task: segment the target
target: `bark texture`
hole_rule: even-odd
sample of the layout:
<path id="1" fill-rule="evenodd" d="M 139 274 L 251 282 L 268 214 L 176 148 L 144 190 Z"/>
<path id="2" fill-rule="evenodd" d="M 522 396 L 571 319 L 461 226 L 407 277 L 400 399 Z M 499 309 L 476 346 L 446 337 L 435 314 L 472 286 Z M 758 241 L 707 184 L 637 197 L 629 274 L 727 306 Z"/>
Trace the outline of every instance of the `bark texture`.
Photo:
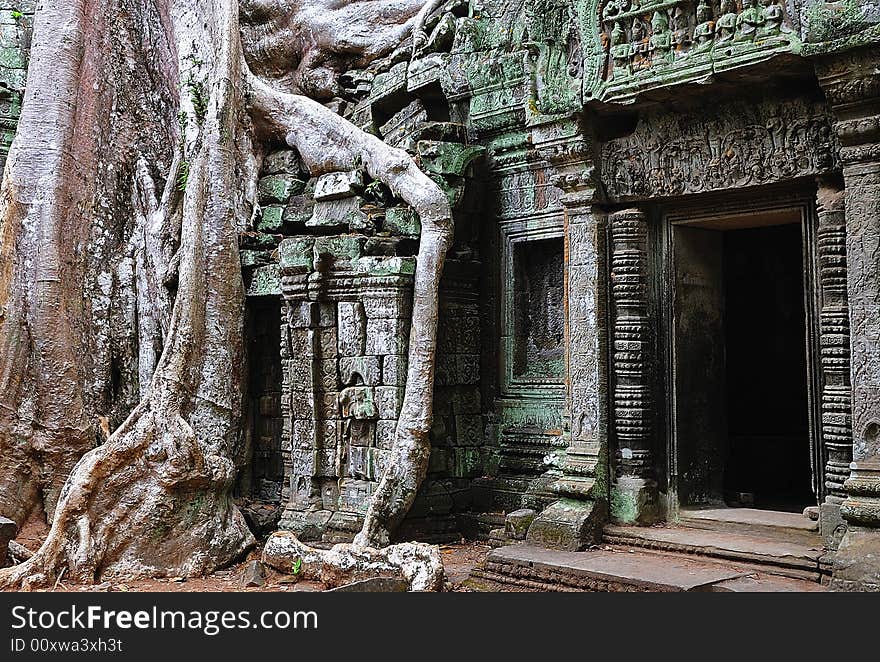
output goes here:
<path id="1" fill-rule="evenodd" d="M 29 560 L 0 572 L 0 587 L 47 583 L 64 573 L 84 582 L 110 575 L 194 575 L 234 562 L 254 541 L 231 498 L 241 421 L 244 296 L 236 238 L 252 216 L 261 141 L 280 139 L 297 149 L 312 174 L 363 166 L 420 212 L 423 233 L 417 261 L 408 380 L 391 463 L 381 482 L 355 546 L 320 556 L 322 566 L 351 567 L 350 558 L 425 567 L 405 572 L 434 576 L 440 557 L 419 548 L 376 550 L 406 513 L 425 474 L 429 452 L 439 280 L 452 229 L 450 206 L 443 192 L 408 155 L 363 132 L 301 93 L 332 94 L 341 71 L 389 52 L 423 19 L 424 0 L 305 1 L 245 0 L 240 11 L 237 0 L 47 0 L 37 16 L 24 112 L 8 161 L 0 204 L 0 510 L 21 525 L 33 509 L 43 506 L 53 519 L 48 539 Z M 435 579 L 413 580 L 413 587 L 437 587 Z"/>

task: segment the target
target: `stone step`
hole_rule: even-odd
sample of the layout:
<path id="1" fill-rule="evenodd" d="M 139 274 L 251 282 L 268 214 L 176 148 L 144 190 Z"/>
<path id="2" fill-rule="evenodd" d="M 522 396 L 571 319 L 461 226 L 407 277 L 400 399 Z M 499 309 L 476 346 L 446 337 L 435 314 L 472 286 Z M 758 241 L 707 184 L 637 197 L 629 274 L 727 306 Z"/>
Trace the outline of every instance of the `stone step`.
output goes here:
<path id="1" fill-rule="evenodd" d="M 819 582 L 822 577 L 830 574 L 830 561 L 817 537 L 815 545 L 797 541 L 786 541 L 769 538 L 763 535 L 701 529 L 679 526 L 634 527 L 609 525 L 604 528 L 604 541 L 612 545 L 724 560 L 747 566 L 767 573 Z"/>
<path id="2" fill-rule="evenodd" d="M 686 527 L 761 536 L 780 541 L 797 542 L 811 546 L 820 544 L 818 521 L 811 520 L 801 513 L 796 513 L 745 508 L 723 508 L 690 508 L 682 509 L 679 514 L 679 524 Z"/>
<path id="3" fill-rule="evenodd" d="M 825 589 L 819 583 L 771 576 L 735 565 L 683 555 L 663 554 L 649 551 L 600 548 L 581 552 L 569 552 L 547 549 L 524 544 L 516 544 L 492 550 L 481 565 L 473 570 L 466 585 L 475 590 L 542 591 L 661 592 L 686 592 L 821 591 Z"/>

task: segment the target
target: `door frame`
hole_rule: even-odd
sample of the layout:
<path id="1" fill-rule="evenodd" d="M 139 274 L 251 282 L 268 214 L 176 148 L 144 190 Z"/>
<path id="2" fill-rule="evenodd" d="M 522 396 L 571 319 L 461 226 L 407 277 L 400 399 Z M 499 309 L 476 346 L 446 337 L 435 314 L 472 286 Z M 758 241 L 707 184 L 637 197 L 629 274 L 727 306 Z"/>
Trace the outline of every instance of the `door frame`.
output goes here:
<path id="1" fill-rule="evenodd" d="M 765 213 L 796 211 L 801 219 L 804 295 L 808 412 L 808 432 L 810 448 L 811 479 L 817 505 L 824 499 L 824 450 L 821 443 L 821 384 L 819 330 L 820 295 L 816 273 L 817 265 L 815 184 L 794 189 L 773 187 L 747 193 L 737 192 L 709 196 L 697 202 L 675 202 L 659 205 L 655 211 L 655 226 L 658 230 L 654 238 L 656 254 L 660 256 L 655 283 L 658 305 L 658 318 L 661 373 L 659 388 L 665 405 L 660 412 L 664 420 L 661 426 L 666 447 L 657 451 L 665 454 L 666 511 L 668 521 L 678 521 L 681 507 L 679 500 L 679 450 L 676 435 L 675 375 L 673 325 L 674 303 L 674 273 L 672 231 L 674 226 L 696 224 L 713 220 L 732 221 L 739 217 Z"/>

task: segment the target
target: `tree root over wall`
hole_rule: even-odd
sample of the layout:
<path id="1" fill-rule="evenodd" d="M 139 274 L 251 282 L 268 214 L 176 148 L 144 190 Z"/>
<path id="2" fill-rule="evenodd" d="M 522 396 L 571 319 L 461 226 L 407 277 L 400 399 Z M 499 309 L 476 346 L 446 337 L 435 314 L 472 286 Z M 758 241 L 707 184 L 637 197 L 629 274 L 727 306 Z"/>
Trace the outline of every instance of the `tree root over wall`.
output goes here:
<path id="1" fill-rule="evenodd" d="M 280 139 L 297 149 L 312 175 L 362 166 L 415 208 L 421 217 L 422 233 L 416 268 L 407 382 L 390 463 L 371 501 L 363 528 L 353 544 L 313 551 L 289 534 L 275 534 L 266 545 L 265 561 L 283 567 L 301 558 L 305 574 L 336 584 L 374 572 L 403 576 L 414 590 L 437 590 L 443 575 L 438 548 L 415 543 L 388 546 L 389 535 L 406 514 L 425 475 L 429 456 L 440 275 L 452 234 L 451 210 L 445 194 L 405 153 L 364 132 L 309 98 L 276 90 L 249 72 L 242 49 L 237 0 L 155 0 L 122 10 L 111 0 L 80 3 L 47 0 L 37 17 L 33 56 L 21 125 L 10 155 L 0 206 L 0 307 L 0 384 L 6 388 L 0 407 L 0 458 L 14 468 L 0 475 L 2 502 L 20 524 L 41 490 L 17 478 L 39 455 L 39 431 L 73 426 L 70 454 L 81 457 L 59 492 L 48 538 L 29 560 L 0 572 L 0 587 L 28 587 L 50 583 L 64 574 L 83 583 L 111 576 L 199 575 L 236 561 L 255 543 L 231 497 L 235 473 L 233 459 L 241 425 L 241 365 L 244 299 L 237 242 L 255 200 L 247 198 L 257 171 L 256 139 Z M 139 263 L 141 272 L 129 287 L 169 288 L 170 314 L 148 310 L 151 347 L 134 353 L 140 369 L 142 401 L 103 443 L 83 454 L 101 414 L 76 367 L 89 343 L 70 342 L 71 330 L 90 326 L 89 312 L 45 304 L 78 298 L 81 275 L 63 267 L 76 261 L 78 246 L 65 240 L 69 233 L 87 235 L 95 220 L 86 210 L 109 207 L 113 218 L 135 218 L 150 259 Z M 411 21 L 421 4 L 379 0 L 357 3 L 361 20 L 373 20 L 390 3 Z M 157 105 L 156 116 L 140 116 L 137 109 L 162 92 L 174 102 Z M 139 98 L 116 101 L 145 76 L 152 86 Z M 43 290 L 30 289 L 33 263 L 43 267 Z M 34 402 L 60 407 L 50 420 L 44 408 L 34 415 Z M 143 64 L 137 79 L 126 80 L 131 60 Z M 176 146 L 170 166 L 163 150 L 171 137 Z M 154 186 L 151 179 L 164 170 L 173 174 Z M 145 364 L 156 364 L 147 385 Z M 54 379 L 40 381 L 48 364 Z M 92 92 L 116 84 L 110 95 Z M 151 237 L 151 226 L 166 234 Z M 158 201 L 152 188 L 165 189 Z"/>

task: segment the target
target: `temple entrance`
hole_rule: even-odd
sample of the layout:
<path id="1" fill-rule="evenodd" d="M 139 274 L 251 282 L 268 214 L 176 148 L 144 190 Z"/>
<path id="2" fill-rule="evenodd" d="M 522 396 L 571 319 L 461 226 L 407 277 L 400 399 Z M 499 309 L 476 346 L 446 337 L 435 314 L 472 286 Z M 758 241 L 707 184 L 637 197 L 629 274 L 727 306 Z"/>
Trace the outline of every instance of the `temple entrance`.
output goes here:
<path id="1" fill-rule="evenodd" d="M 704 220 L 671 223 L 672 291 L 672 430 L 673 440 L 670 485 L 680 508 L 709 505 L 797 512 L 817 501 L 812 487 L 808 347 L 801 209 L 792 209 Z"/>

